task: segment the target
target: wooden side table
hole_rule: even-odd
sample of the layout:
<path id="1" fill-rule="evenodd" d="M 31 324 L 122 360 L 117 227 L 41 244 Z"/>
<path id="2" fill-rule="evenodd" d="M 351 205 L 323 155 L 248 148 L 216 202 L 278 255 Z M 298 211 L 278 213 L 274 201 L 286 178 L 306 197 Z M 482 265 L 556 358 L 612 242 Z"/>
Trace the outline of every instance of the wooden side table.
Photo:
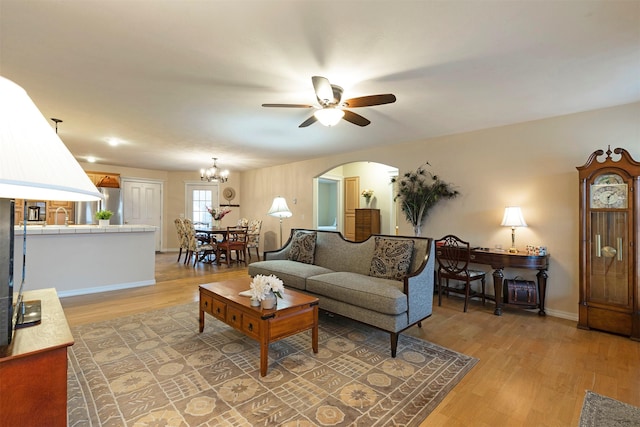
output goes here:
<path id="1" fill-rule="evenodd" d="M 8 426 L 67 426 L 67 348 L 75 343 L 69 328 L 55 289 L 51 288 L 40 290 L 24 292 L 24 300 L 41 300 L 42 310 L 42 319 L 40 324 L 17 330 L 11 344 L 5 353 L 0 356 L 0 424 Z"/>

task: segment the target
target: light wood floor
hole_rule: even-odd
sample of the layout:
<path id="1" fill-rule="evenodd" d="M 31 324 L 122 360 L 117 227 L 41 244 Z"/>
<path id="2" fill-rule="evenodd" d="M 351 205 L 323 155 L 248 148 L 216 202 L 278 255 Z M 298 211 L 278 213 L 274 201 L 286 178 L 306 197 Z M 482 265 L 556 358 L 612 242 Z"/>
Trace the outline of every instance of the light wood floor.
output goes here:
<path id="1" fill-rule="evenodd" d="M 435 409 L 421 426 L 577 426 L 585 392 L 590 390 L 640 407 L 640 343 L 611 334 L 576 329 L 576 322 L 550 317 L 540 317 L 535 313 L 507 308 L 502 316 L 494 316 L 491 302 L 484 307 L 478 301 L 471 304 L 467 313 L 462 313 L 462 300 L 452 296 L 439 307 L 436 302 L 433 315 L 423 323 L 423 328 L 412 327 L 407 333 L 479 359 L 478 363 Z M 198 284 L 246 275 L 246 268 L 208 265 L 188 266 L 176 262 L 177 252 L 156 255 L 156 285 L 92 295 L 63 298 L 62 303 L 70 325 L 93 322 L 198 300 Z"/>

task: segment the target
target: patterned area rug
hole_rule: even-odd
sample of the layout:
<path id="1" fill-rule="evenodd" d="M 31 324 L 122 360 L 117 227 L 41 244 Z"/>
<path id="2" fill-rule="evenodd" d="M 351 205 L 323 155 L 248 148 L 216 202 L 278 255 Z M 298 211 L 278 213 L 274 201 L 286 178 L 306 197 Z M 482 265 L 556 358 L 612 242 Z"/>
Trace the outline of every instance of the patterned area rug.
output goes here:
<path id="1" fill-rule="evenodd" d="M 475 359 L 410 336 L 400 335 L 396 359 L 390 358 L 389 334 L 341 317 L 320 313 L 319 354 L 312 353 L 310 331 L 270 344 L 268 376 L 259 377 L 259 343 L 210 316 L 206 316 L 204 333 L 198 334 L 198 303 L 193 303 L 119 319 L 71 328 L 76 343 L 69 349 L 68 402 L 69 426 L 368 426 L 417 426 L 476 363 Z"/>
<path id="2" fill-rule="evenodd" d="M 580 420 L 579 427 L 635 427 L 640 426 L 640 408 L 616 400 L 587 390 L 584 400 Z"/>

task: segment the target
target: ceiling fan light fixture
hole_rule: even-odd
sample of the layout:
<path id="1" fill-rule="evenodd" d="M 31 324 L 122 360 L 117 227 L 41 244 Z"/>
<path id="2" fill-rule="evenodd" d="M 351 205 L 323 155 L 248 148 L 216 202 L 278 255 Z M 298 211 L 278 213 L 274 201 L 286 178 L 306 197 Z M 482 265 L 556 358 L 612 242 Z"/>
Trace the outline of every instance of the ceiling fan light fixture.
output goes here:
<path id="1" fill-rule="evenodd" d="M 323 125 L 328 127 L 336 125 L 340 121 L 344 115 L 344 111 L 338 108 L 332 107 L 327 107 L 318 110 L 314 112 L 314 115 L 318 120 Z"/>

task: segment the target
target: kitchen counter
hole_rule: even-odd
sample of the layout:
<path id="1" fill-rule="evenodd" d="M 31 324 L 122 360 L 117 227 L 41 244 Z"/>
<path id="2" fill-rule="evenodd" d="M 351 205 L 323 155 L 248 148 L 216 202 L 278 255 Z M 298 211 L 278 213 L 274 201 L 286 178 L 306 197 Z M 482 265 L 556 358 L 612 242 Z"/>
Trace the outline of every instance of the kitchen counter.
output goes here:
<path id="1" fill-rule="evenodd" d="M 27 225 L 27 235 L 38 234 L 81 234 L 104 233 L 119 233 L 142 232 L 156 231 L 156 227 L 147 225 L 111 225 L 103 227 L 96 225 L 71 225 L 67 226 L 61 225 Z M 24 226 L 14 226 L 14 232 L 15 236 L 22 236 L 24 232 Z"/>
<path id="2" fill-rule="evenodd" d="M 155 284 L 155 237 L 156 227 L 145 225 L 111 225 L 103 227 L 95 225 L 73 225 L 69 226 L 55 225 L 26 225 L 26 273 L 24 289 L 29 290 L 55 288 L 61 297 L 108 291 Z M 14 231 L 14 285 L 17 289 L 21 282 L 24 226 L 15 226 Z"/>

